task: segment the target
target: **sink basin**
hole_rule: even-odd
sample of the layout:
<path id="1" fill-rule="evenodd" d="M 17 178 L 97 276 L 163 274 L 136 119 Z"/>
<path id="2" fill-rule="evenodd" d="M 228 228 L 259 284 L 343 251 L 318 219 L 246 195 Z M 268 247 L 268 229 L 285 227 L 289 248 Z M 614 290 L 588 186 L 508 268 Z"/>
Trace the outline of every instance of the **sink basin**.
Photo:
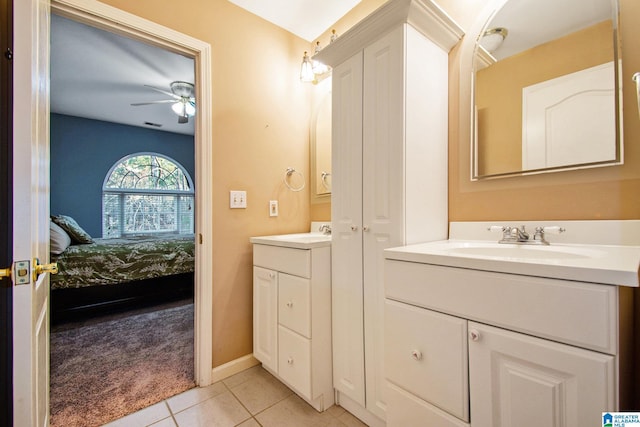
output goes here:
<path id="1" fill-rule="evenodd" d="M 262 244 L 305 249 L 330 245 L 331 239 L 331 235 L 327 235 L 320 233 L 307 232 L 309 233 L 300 233 L 277 235 L 254 237 L 249 238 L 251 243 Z"/>
<path id="2" fill-rule="evenodd" d="M 580 247 L 535 245 L 502 244 L 492 243 L 474 243 L 462 242 L 457 245 L 453 244 L 444 250 L 453 254 L 494 258 L 544 260 L 584 259 L 591 258 L 599 258 L 604 256 L 605 252 L 600 250 Z"/>
<path id="3" fill-rule="evenodd" d="M 640 286 L 639 270 L 640 246 L 630 246 L 566 244 L 536 245 L 501 244 L 489 241 L 457 240 L 446 240 L 412 245 L 385 250 L 385 257 L 389 259 L 497 272 L 589 282 L 617 285 Z"/>

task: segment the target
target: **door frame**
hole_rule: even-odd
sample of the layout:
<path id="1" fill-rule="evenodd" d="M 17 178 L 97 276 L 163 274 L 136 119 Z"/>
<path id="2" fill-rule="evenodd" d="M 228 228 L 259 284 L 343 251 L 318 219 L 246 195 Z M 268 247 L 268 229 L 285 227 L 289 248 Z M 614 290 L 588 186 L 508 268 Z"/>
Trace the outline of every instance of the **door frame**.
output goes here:
<path id="1" fill-rule="evenodd" d="M 116 8 L 93 0 L 51 0 L 51 12 L 89 25 L 154 45 L 173 52 L 194 58 L 195 66 L 195 89 L 198 106 L 198 115 L 196 116 L 194 141 L 195 145 L 195 233 L 196 237 L 194 298 L 195 302 L 194 325 L 194 375 L 196 384 L 202 387 L 212 383 L 213 375 L 213 363 L 212 286 L 213 282 L 212 261 L 213 247 L 212 212 L 212 132 L 211 119 L 212 115 L 211 48 L 210 44 Z"/>
<path id="2" fill-rule="evenodd" d="M 2 207 L 0 214 L 0 268 L 7 268 L 12 264 L 13 230 L 13 155 L 13 64 L 11 58 L 4 56 L 8 49 L 13 50 L 13 0 L 1 0 L 0 11 L 0 52 L 3 56 L 0 60 L 0 74 L 2 78 L 0 85 L 0 203 Z M 13 365 L 12 361 L 13 351 L 12 339 L 13 335 L 12 310 L 13 291 L 11 278 L 1 278 L 0 284 L 0 376 L 4 378 L 0 392 L 0 425 L 12 426 L 13 422 Z"/>

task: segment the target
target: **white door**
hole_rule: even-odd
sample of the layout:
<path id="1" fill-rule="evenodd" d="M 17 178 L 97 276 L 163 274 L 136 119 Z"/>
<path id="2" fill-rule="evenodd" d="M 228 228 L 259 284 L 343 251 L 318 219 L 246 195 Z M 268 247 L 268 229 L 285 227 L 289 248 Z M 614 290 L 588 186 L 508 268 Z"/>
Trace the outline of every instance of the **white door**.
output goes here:
<path id="1" fill-rule="evenodd" d="M 484 325 L 469 322 L 469 359 L 470 405 L 471 420 L 474 427 L 538 427 L 542 426 L 577 427 L 600 425 L 602 412 L 615 410 L 615 357 Z"/>
<path id="2" fill-rule="evenodd" d="M 360 52 L 333 69 L 332 76 L 332 213 L 332 307 L 333 381 L 335 389 L 365 407 L 365 383 L 363 311 L 362 232 L 362 77 L 363 58 Z"/>
<path id="3" fill-rule="evenodd" d="M 33 272 L 33 260 L 38 257 L 41 262 L 48 263 L 49 213 L 49 41 L 50 6 L 49 0 L 22 0 L 14 2 L 14 109 L 13 246 L 14 261 L 29 261 Z M 48 274 L 41 274 L 36 279 L 30 274 L 28 284 L 15 286 L 13 297 L 13 324 L 14 426 L 31 427 L 47 426 L 49 417 L 49 345 L 48 332 L 49 324 L 48 311 L 49 283 Z"/>

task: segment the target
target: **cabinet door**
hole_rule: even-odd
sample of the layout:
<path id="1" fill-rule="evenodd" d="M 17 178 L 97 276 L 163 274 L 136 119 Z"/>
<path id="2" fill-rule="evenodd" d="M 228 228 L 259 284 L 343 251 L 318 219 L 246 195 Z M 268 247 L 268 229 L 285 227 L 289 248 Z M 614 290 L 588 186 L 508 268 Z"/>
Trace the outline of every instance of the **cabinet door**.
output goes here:
<path id="1" fill-rule="evenodd" d="M 384 370 L 384 316 L 384 278 L 383 269 L 384 261 L 383 250 L 389 247 L 402 245 L 404 241 L 403 234 L 403 184 L 404 180 L 403 117 L 403 25 L 364 49 L 363 189 L 364 316 L 365 322 L 366 409 L 385 420 L 386 404 L 386 384 Z"/>
<path id="2" fill-rule="evenodd" d="M 278 305 L 278 273 L 274 271 L 254 266 L 253 277 L 253 347 L 254 357 L 262 362 L 263 366 L 277 373 L 278 361 L 277 355 L 278 343 L 277 317 Z"/>
<path id="3" fill-rule="evenodd" d="M 333 69 L 332 76 L 333 91 L 332 102 L 332 236 L 332 304 L 333 382 L 335 388 L 363 406 L 365 406 L 364 372 L 363 292 L 362 275 L 362 100 L 362 53 L 360 52 Z"/>
<path id="4" fill-rule="evenodd" d="M 480 324 L 469 322 L 469 359 L 471 419 L 473 427 L 538 427 L 542 426 L 575 427 L 600 426 L 602 412 L 615 410 L 615 364 L 612 356 L 586 350 Z"/>

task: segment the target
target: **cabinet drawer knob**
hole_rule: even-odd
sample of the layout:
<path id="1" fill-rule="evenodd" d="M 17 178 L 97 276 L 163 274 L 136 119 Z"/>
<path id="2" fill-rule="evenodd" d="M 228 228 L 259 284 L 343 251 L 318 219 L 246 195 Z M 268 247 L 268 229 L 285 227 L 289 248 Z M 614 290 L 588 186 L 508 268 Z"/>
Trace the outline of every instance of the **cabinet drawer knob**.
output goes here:
<path id="1" fill-rule="evenodd" d="M 293 365 L 294 361 L 295 360 L 291 357 L 290 356 L 287 360 L 287 362 L 289 365 Z"/>
<path id="2" fill-rule="evenodd" d="M 412 354 L 412 358 L 417 361 L 422 360 L 422 356 L 423 358 L 421 351 L 417 350 L 413 350 L 411 354 Z"/>
<path id="3" fill-rule="evenodd" d="M 269 275 L 269 277 L 273 279 L 274 278 L 276 277 L 276 273 L 274 272 L 270 272 Z"/>
<path id="4" fill-rule="evenodd" d="M 472 341 L 476 341 L 476 342 L 480 340 L 480 334 L 477 330 L 473 329 L 469 331 L 469 337 Z"/>
<path id="5" fill-rule="evenodd" d="M 292 301 L 288 301 L 286 304 L 286 306 L 290 308 L 293 307 L 293 303 Z"/>
<path id="6" fill-rule="evenodd" d="M 363 226 L 363 230 L 364 232 L 368 232 L 369 231 L 369 227 L 367 226 Z"/>
<path id="7" fill-rule="evenodd" d="M 357 225 L 351 225 L 351 230 L 355 232 L 355 231 L 359 230 L 358 229 Z"/>

